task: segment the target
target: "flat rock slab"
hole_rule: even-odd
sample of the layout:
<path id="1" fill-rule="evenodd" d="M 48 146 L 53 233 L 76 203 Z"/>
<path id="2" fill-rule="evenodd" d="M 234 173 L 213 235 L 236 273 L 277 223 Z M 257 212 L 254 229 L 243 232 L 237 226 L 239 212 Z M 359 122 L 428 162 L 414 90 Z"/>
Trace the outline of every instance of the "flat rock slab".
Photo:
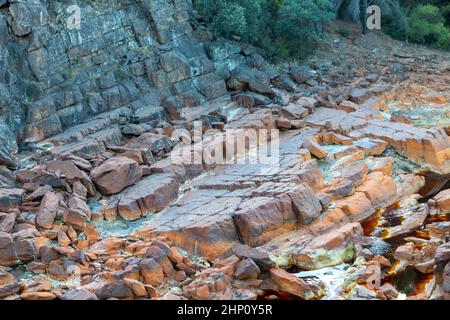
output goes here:
<path id="1" fill-rule="evenodd" d="M 306 123 L 312 127 L 328 129 L 356 140 L 354 144 L 364 151 L 365 154 L 376 155 L 381 154 L 388 145 L 394 147 L 397 152 L 411 160 L 428 166 L 433 170 L 443 173 L 450 171 L 450 139 L 443 128 L 418 128 L 408 124 L 383 120 L 377 114 L 378 111 L 372 107 L 366 107 L 364 113 L 360 110 L 348 113 L 344 111 L 328 108 L 318 108 L 316 112 L 305 117 Z M 370 140 L 366 138 L 371 138 L 377 140 Z"/>
<path id="2" fill-rule="evenodd" d="M 121 217 L 127 220 L 134 220 L 152 213 L 160 211 L 166 207 L 178 197 L 179 180 L 174 175 L 162 173 L 163 174 L 156 174 L 146 177 L 124 191 L 120 195 L 118 207 L 118 212 Z"/>
<path id="3" fill-rule="evenodd" d="M 167 237 L 177 245 L 193 254 L 207 257 L 212 259 L 229 254 L 234 246 L 240 242 L 252 246 L 259 246 L 278 236 L 295 229 L 299 223 L 309 223 L 317 217 L 322 209 L 319 201 L 315 198 L 314 191 L 322 185 L 323 179 L 317 167 L 317 163 L 301 148 L 303 140 L 314 134 L 316 130 L 306 130 L 287 133 L 280 141 L 280 164 L 275 172 L 267 171 L 267 164 L 236 164 L 217 167 L 212 175 L 203 176 L 188 183 L 192 190 L 183 194 L 176 203 L 154 216 L 141 230 L 137 231 L 137 235 L 146 238 L 162 235 Z M 136 200 L 125 195 L 120 199 L 119 210 L 135 212 Z M 152 183 L 160 183 L 161 178 L 151 176 L 143 180 L 151 179 Z M 139 183 L 129 189 L 135 191 Z M 132 193 L 139 195 L 142 191 Z M 144 190 L 147 194 L 149 186 Z"/>
<path id="4" fill-rule="evenodd" d="M 101 154 L 105 152 L 108 146 L 117 146 L 121 144 L 122 138 L 122 134 L 120 128 L 117 126 L 111 128 L 102 130 L 95 133 L 82 138 L 78 141 L 63 145 L 51 149 L 51 153 L 56 156 L 65 157 L 63 156 L 78 155 L 96 155 Z"/>
<path id="5" fill-rule="evenodd" d="M 392 146 L 402 155 L 413 161 L 427 165 L 434 170 L 445 173 L 450 170 L 450 139 L 443 128 L 438 128 L 428 129 L 422 128 L 418 128 L 411 125 L 378 120 L 370 120 L 365 128 L 357 130 L 367 136 L 383 140 L 387 142 Z M 355 131 L 353 134 L 359 135 Z"/>
<path id="6" fill-rule="evenodd" d="M 98 167 L 91 171 L 91 177 L 97 188 L 102 194 L 109 195 L 118 193 L 128 186 L 132 185 L 142 177 L 142 169 L 137 162 L 129 158 L 117 156 L 109 159 L 104 162 Z"/>
<path id="7" fill-rule="evenodd" d="M 226 192 L 214 190 L 198 190 L 200 191 L 186 193 L 179 205 L 167 209 L 159 214 L 147 225 L 136 234 L 145 238 L 151 238 L 157 235 L 163 235 L 180 247 L 196 255 L 212 258 L 218 257 L 231 252 L 232 248 L 239 243 L 239 236 L 235 225 L 232 216 L 239 206 L 242 201 L 241 197 L 228 197 L 224 196 Z"/>

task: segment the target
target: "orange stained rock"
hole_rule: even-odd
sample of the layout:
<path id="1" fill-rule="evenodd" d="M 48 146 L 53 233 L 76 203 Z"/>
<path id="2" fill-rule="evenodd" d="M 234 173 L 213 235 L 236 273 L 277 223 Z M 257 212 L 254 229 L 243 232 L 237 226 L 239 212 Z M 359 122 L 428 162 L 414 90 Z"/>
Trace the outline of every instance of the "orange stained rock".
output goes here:
<path id="1" fill-rule="evenodd" d="M 441 213 L 446 214 L 446 213 L 450 213 L 450 189 L 448 189 L 442 191 L 434 197 L 434 198 L 439 209 Z"/>
<path id="2" fill-rule="evenodd" d="M 362 221 L 372 215 L 375 211 L 370 201 L 367 197 L 363 192 L 355 192 L 355 194 L 347 198 L 340 200 L 336 203 L 336 207 L 340 209 L 354 221 Z"/>
<path id="3" fill-rule="evenodd" d="M 391 177 L 379 172 L 375 172 L 369 174 L 365 183 L 356 190 L 359 192 L 363 192 L 371 202 L 373 207 L 378 208 L 384 207 L 389 205 L 396 199 L 397 193 L 397 189 L 395 183 Z"/>

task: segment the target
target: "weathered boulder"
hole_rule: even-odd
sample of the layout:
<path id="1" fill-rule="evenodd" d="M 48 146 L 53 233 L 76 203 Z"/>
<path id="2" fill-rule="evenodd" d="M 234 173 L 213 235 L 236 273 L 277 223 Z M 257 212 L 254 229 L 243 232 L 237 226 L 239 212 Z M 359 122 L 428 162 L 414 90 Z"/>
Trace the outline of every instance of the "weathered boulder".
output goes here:
<path id="1" fill-rule="evenodd" d="M 375 172 L 369 174 L 364 184 L 360 186 L 357 190 L 357 192 L 361 192 L 365 194 L 367 198 L 371 201 L 372 206 L 375 208 L 381 208 L 389 205 L 396 199 L 397 195 L 397 188 L 395 183 L 391 177 L 379 172 Z"/>
<path id="2" fill-rule="evenodd" d="M 64 161 L 60 160 L 55 160 L 51 161 L 46 164 L 47 167 L 47 171 L 54 174 L 59 171 L 61 177 L 63 177 L 70 181 L 81 180 L 87 178 L 87 174 L 83 171 L 78 168 L 72 161 L 68 160 Z"/>
<path id="3" fill-rule="evenodd" d="M 434 199 L 441 213 L 445 214 L 450 213 L 450 189 L 448 189 L 442 191 L 434 197 Z"/>
<path id="4" fill-rule="evenodd" d="M 101 165 L 91 171 L 91 178 L 100 192 L 106 195 L 109 195 L 121 192 L 123 190 L 128 186 L 132 185 L 142 177 L 142 169 L 137 162 L 127 157 L 117 156 L 107 160 Z"/>
<path id="5" fill-rule="evenodd" d="M 0 269 L 0 299 L 3 299 L 7 297 L 12 296 L 16 294 L 21 290 L 21 286 L 14 276 L 9 273 L 5 271 Z"/>
<path id="6" fill-rule="evenodd" d="M 164 273 L 162 268 L 155 259 L 151 258 L 149 258 L 141 261 L 139 265 L 140 272 L 144 279 L 145 284 L 147 284 L 156 287 L 160 285 L 164 279 Z"/>
<path id="7" fill-rule="evenodd" d="M 73 289 L 64 293 L 60 298 L 62 300 L 82 301 L 85 300 L 98 300 L 97 296 L 93 293 L 85 289 Z"/>
<path id="8" fill-rule="evenodd" d="M 271 260 L 269 256 L 266 252 L 244 245 L 239 244 L 233 249 L 233 253 L 240 259 L 245 258 L 250 259 L 255 262 L 262 271 L 266 272 L 270 270 L 271 268 L 275 266 L 275 263 Z"/>
<path id="9" fill-rule="evenodd" d="M 100 288 L 96 290 L 95 295 L 101 300 L 110 298 L 123 299 L 131 299 L 134 297 L 133 293 L 129 287 L 126 284 L 124 280 L 120 280 L 114 282 L 108 283 L 104 285 Z"/>
<path id="10" fill-rule="evenodd" d="M 85 212 L 75 209 L 69 209 L 65 211 L 63 216 L 63 220 L 65 224 L 69 225 L 78 230 L 83 230 L 85 229 L 88 218 Z"/>
<path id="11" fill-rule="evenodd" d="M 312 285 L 307 283 L 302 279 L 279 268 L 272 268 L 270 271 L 271 278 L 279 287 L 280 291 L 286 292 L 299 297 L 303 299 L 315 299 L 319 298 L 324 295 L 324 288 L 318 285 Z"/>
<path id="12" fill-rule="evenodd" d="M 176 177 L 170 174 L 155 174 L 145 178 L 126 190 L 124 192 L 120 197 L 118 208 L 119 215 L 126 220 L 135 220 L 142 216 L 146 216 L 150 213 L 156 212 L 161 210 L 167 206 L 178 197 L 178 189 L 179 183 Z"/>
<path id="13" fill-rule="evenodd" d="M 148 294 L 145 285 L 139 281 L 127 278 L 124 279 L 125 282 L 132 291 L 135 297 L 140 298 L 144 298 L 148 296 Z"/>
<path id="14" fill-rule="evenodd" d="M 351 261 L 355 256 L 355 242 L 363 236 L 363 229 L 359 223 L 350 223 L 338 229 L 319 236 L 313 239 L 305 245 L 294 249 L 291 254 L 291 259 L 294 264 L 302 268 L 313 270 L 336 265 L 347 261 Z"/>
<path id="15" fill-rule="evenodd" d="M 261 245 L 273 238 L 295 228 L 297 222 L 297 218 L 292 206 L 291 200 L 289 196 L 282 196 L 277 198 L 261 197 L 256 197 L 242 203 L 237 211 L 233 216 L 234 221 L 245 244 L 252 246 L 256 246 Z"/>
<path id="16" fill-rule="evenodd" d="M 52 192 L 48 192 L 44 197 L 42 201 L 38 212 L 36 216 L 36 224 L 41 227 L 47 229 L 52 229 L 59 207 L 59 203 L 61 199 L 59 194 Z"/>
<path id="17" fill-rule="evenodd" d="M 16 219 L 16 215 L 14 212 L 8 213 L 4 213 L 0 212 L 0 232 L 4 232 L 9 233 L 11 232 L 14 226 Z"/>
<path id="18" fill-rule="evenodd" d="M 242 280 L 249 279 L 254 279 L 258 278 L 258 277 L 261 272 L 259 268 L 253 260 L 248 258 L 242 260 L 238 263 L 237 263 L 235 271 L 233 275 L 234 278 Z"/>
<path id="19" fill-rule="evenodd" d="M 163 135 L 152 133 L 146 133 L 129 142 L 125 147 L 131 149 L 135 150 L 139 150 L 144 153 L 150 153 L 155 156 L 164 154 L 170 152 L 172 147 L 172 143 L 168 137 Z"/>
<path id="20" fill-rule="evenodd" d="M 18 259 L 14 248 L 14 243 L 13 238 L 10 233 L 0 232 L 0 266 L 10 266 L 16 264 Z"/>
<path id="21" fill-rule="evenodd" d="M 372 215 L 376 211 L 373 207 L 371 202 L 363 192 L 355 192 L 353 195 L 344 199 L 337 201 L 336 207 L 342 210 L 347 216 L 351 217 L 352 220 L 357 221 L 362 221 L 366 219 Z"/>
<path id="22" fill-rule="evenodd" d="M 311 71 L 308 67 L 304 66 L 294 66 L 296 67 L 291 67 L 289 71 L 292 77 L 296 83 L 301 84 L 305 83 L 307 81 L 311 78 Z"/>
<path id="23" fill-rule="evenodd" d="M 48 18 L 47 12 L 43 6 L 39 2 L 35 2 L 30 4 L 26 3 L 12 3 L 9 8 L 10 13 L 12 18 L 11 23 L 11 27 L 15 35 L 21 37 L 30 34 L 32 30 L 37 28 L 41 25 L 45 23 Z"/>
<path id="24" fill-rule="evenodd" d="M 54 300 L 57 298 L 55 294 L 51 292 L 25 292 L 20 295 L 20 297 L 22 300 L 26 300 L 45 301 Z"/>
<path id="25" fill-rule="evenodd" d="M 318 217 L 322 210 L 322 207 L 318 199 L 311 188 L 305 184 L 301 184 L 291 191 L 287 193 L 292 201 L 292 206 L 294 211 L 297 216 L 299 223 L 306 225 L 311 223 L 314 219 Z"/>
<path id="26" fill-rule="evenodd" d="M 211 271 L 200 274 L 196 279 L 187 285 L 183 287 L 183 291 L 185 292 L 186 296 L 192 299 L 197 300 L 223 300 L 230 299 L 234 296 L 231 290 L 231 279 L 228 275 L 223 272 L 212 269 Z"/>
<path id="27" fill-rule="evenodd" d="M 320 145 L 317 137 L 312 137 L 308 139 L 303 143 L 303 147 L 307 149 L 311 152 L 311 154 L 320 159 L 321 159 L 325 158 L 328 154 L 328 152 Z"/>
<path id="28" fill-rule="evenodd" d="M 194 84 L 201 94 L 203 94 L 208 100 L 212 100 L 217 98 L 227 93 L 226 85 L 224 80 L 220 78 L 214 73 L 210 73 L 194 78 L 193 81 Z"/>
<path id="29" fill-rule="evenodd" d="M 17 256 L 21 261 L 28 262 L 33 260 L 37 258 L 38 256 L 38 251 L 34 242 L 33 239 L 16 239 L 14 242 L 14 250 Z"/>

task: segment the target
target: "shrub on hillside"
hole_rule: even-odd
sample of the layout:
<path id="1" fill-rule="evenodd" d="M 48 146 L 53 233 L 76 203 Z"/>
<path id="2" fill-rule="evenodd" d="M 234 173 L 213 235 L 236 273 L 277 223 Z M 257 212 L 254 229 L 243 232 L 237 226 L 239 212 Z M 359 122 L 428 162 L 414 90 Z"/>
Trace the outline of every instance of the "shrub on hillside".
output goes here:
<path id="1" fill-rule="evenodd" d="M 434 47 L 446 49 L 450 49 L 450 30 L 445 25 L 445 19 L 442 12 L 438 7 L 431 5 L 419 5 L 411 11 L 409 18 L 409 30 L 407 35 L 409 40 L 413 42 L 425 45 L 429 45 Z"/>
<path id="2" fill-rule="evenodd" d="M 332 6 L 328 0 L 305 0 L 301 1 L 295 0 L 285 0 L 279 8 L 278 17 L 276 24 L 276 34 L 278 42 L 285 48 L 290 55 L 303 57 L 305 52 L 301 52 L 301 50 L 306 50 L 311 47 L 312 43 L 322 37 L 324 33 L 323 26 L 335 17 Z"/>
<path id="3" fill-rule="evenodd" d="M 237 36 L 245 40 L 251 40 L 259 36 L 258 32 L 261 22 L 263 11 L 261 6 L 262 2 L 261 0 L 194 0 L 194 5 L 199 14 L 208 22 L 214 35 L 218 37 L 226 37 Z"/>
<path id="4" fill-rule="evenodd" d="M 333 18 L 334 14 L 329 0 L 200 0 L 194 0 L 194 5 L 197 11 L 206 21 L 216 37 L 229 37 L 237 36 L 242 39 L 265 49 L 268 55 L 278 54 L 301 57 L 312 47 L 311 43 L 318 39 L 323 33 L 323 25 Z"/>

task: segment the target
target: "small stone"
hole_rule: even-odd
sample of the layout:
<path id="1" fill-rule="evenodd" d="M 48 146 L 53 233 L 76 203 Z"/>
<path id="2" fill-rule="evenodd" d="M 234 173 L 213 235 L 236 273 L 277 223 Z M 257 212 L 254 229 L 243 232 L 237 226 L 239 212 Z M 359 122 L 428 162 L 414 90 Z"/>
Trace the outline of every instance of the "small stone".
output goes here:
<path id="1" fill-rule="evenodd" d="M 131 299 L 135 296 L 134 295 L 132 291 L 125 282 L 124 280 L 118 280 L 120 281 L 105 284 L 105 285 L 98 289 L 97 289 L 95 293 L 98 298 L 101 299 L 115 298 L 120 299 Z"/>
<path id="2" fill-rule="evenodd" d="M 58 240 L 58 244 L 61 246 L 65 247 L 70 245 L 71 243 L 71 241 L 65 232 L 61 230 L 60 232 L 59 230 L 57 236 Z"/>
<path id="3" fill-rule="evenodd" d="M 74 289 L 66 292 L 60 297 L 62 301 L 63 300 L 81 301 L 90 300 L 98 300 L 97 296 L 93 293 L 85 289 Z"/>
<path id="4" fill-rule="evenodd" d="M 187 277 L 185 272 L 180 270 L 175 273 L 175 280 L 179 281 L 177 282 L 182 282 L 186 280 L 187 278 Z"/>
<path id="5" fill-rule="evenodd" d="M 258 278 L 261 272 L 259 268 L 256 264 L 252 259 L 244 259 L 237 264 L 236 269 L 233 276 L 238 279 L 243 280 Z"/>
<path id="6" fill-rule="evenodd" d="M 278 129 L 282 131 L 286 131 L 291 129 L 291 124 L 290 120 L 289 120 L 285 118 L 280 118 L 276 120 L 276 125 Z"/>
<path id="7" fill-rule="evenodd" d="M 148 294 L 144 284 L 136 280 L 125 278 L 124 280 L 126 284 L 133 292 L 136 297 L 147 297 Z"/>
<path id="8" fill-rule="evenodd" d="M 20 296 L 21 299 L 26 300 L 54 300 L 56 299 L 56 295 L 50 292 L 28 292 L 26 293 L 22 293 Z"/>
<path id="9" fill-rule="evenodd" d="M 391 284 L 387 283 L 386 283 L 380 287 L 380 289 L 383 293 L 387 299 L 392 300 L 397 298 L 399 294 L 399 293 Z"/>

